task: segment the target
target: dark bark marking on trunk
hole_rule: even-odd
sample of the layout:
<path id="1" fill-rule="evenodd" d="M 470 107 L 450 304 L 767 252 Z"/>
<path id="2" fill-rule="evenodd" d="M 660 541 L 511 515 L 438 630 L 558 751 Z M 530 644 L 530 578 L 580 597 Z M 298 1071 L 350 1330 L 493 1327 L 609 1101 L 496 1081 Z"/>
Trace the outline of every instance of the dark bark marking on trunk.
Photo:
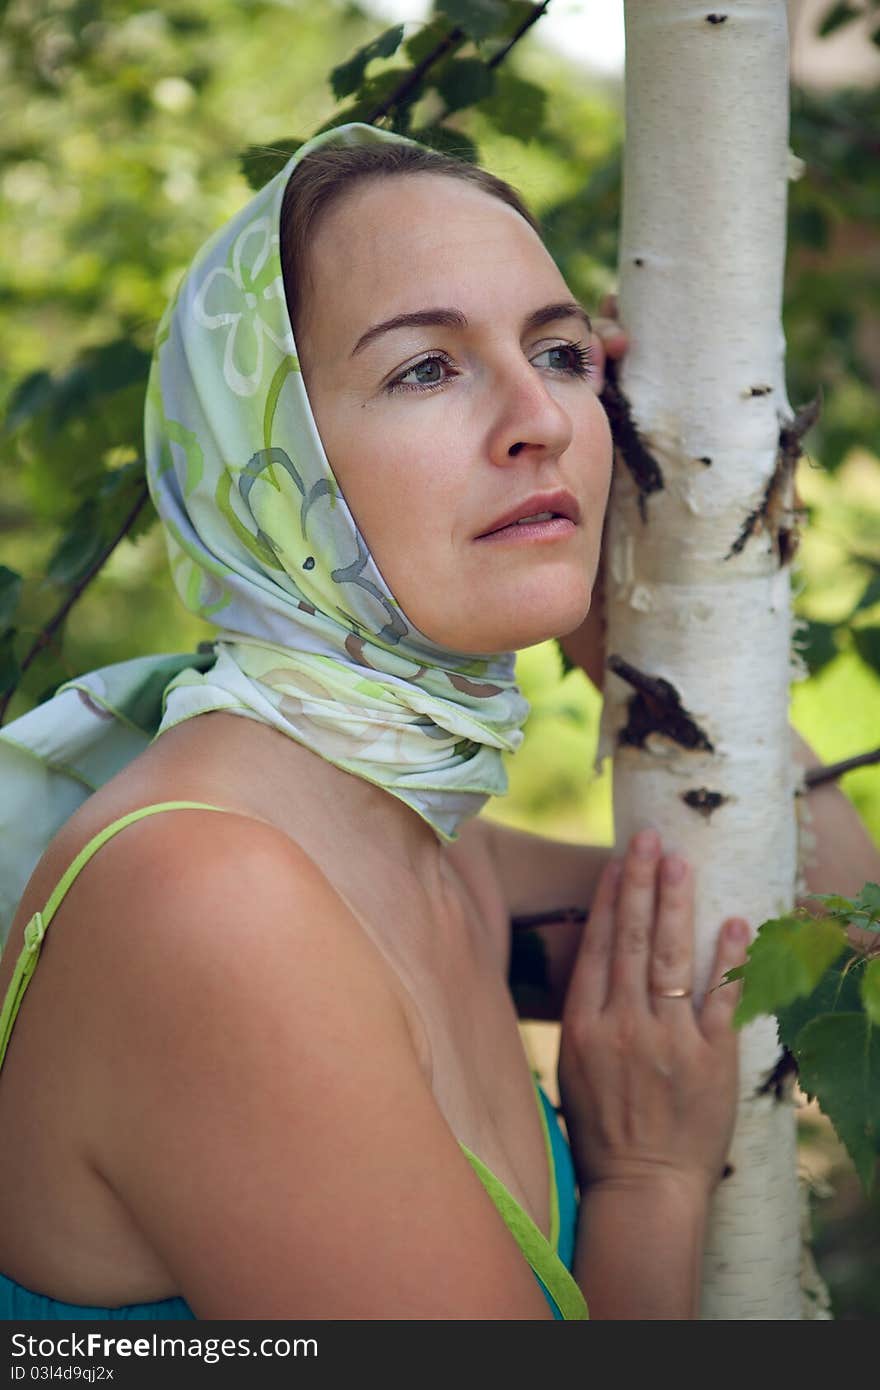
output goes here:
<path id="1" fill-rule="evenodd" d="M 797 551 L 799 540 L 798 518 L 799 510 L 791 501 L 793 475 L 802 453 L 801 440 L 818 419 L 821 409 L 821 396 L 817 396 L 814 400 L 797 409 L 792 420 L 780 427 L 775 467 L 759 506 L 749 513 L 725 560 L 741 552 L 752 535 L 763 531 L 768 534 L 776 552 L 780 567 L 790 563 Z"/>
<path id="2" fill-rule="evenodd" d="M 708 456 L 700 456 L 696 461 L 708 467 L 712 465 L 712 458 Z"/>
<path id="3" fill-rule="evenodd" d="M 748 398 L 761 397 L 772 393 L 772 386 L 759 384 L 749 387 L 745 393 Z"/>
<path id="4" fill-rule="evenodd" d="M 682 704 L 679 693 L 672 684 L 663 678 L 649 675 L 639 670 L 619 656 L 611 654 L 607 663 L 609 668 L 637 692 L 628 702 L 628 722 L 618 734 L 618 744 L 644 748 L 646 739 L 652 733 L 661 734 L 687 749 L 714 751 L 713 746 L 706 735 Z"/>
<path id="5" fill-rule="evenodd" d="M 605 384 L 600 398 L 607 414 L 616 451 L 628 469 L 637 486 L 639 512 L 643 522 L 647 521 L 646 499 L 649 494 L 665 488 L 661 469 L 632 420 L 629 402 L 619 387 L 616 365 L 612 359 L 607 359 L 605 366 Z"/>
<path id="6" fill-rule="evenodd" d="M 797 1077 L 797 1066 L 794 1056 L 788 1049 L 784 1049 L 779 1059 L 764 1081 L 758 1088 L 756 1094 L 761 1095 L 772 1094 L 777 1102 L 781 1102 L 787 1099 L 790 1095 Z"/>
<path id="7" fill-rule="evenodd" d="M 712 813 L 730 799 L 720 793 L 708 790 L 705 786 L 697 789 L 692 789 L 680 795 L 685 804 L 699 813 L 708 821 L 711 817 Z"/>
<path id="8" fill-rule="evenodd" d="M 706 16 L 707 22 L 713 25 L 719 25 L 725 23 L 728 17 L 729 16 L 725 14 L 711 13 Z"/>

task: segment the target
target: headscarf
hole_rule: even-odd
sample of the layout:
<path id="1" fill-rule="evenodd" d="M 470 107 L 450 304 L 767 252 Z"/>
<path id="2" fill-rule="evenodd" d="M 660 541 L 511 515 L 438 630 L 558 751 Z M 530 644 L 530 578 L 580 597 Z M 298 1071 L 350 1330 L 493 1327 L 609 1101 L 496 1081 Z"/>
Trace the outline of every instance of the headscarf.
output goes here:
<path id="1" fill-rule="evenodd" d="M 331 762 L 397 796 L 427 821 L 441 840 L 453 840 L 462 821 L 508 787 L 501 754 L 518 748 L 528 708 L 515 683 L 514 654 L 471 656 L 442 647 L 412 625 L 382 577 L 326 458 L 299 367 L 283 284 L 279 243 L 282 198 L 290 176 L 304 157 L 324 144 L 413 143 L 368 125 L 350 124 L 323 133 L 301 146 L 283 168 L 198 253 L 159 325 L 147 392 L 145 434 L 149 488 L 165 531 L 174 582 L 186 607 L 219 628 L 213 651 L 127 661 L 67 682 L 52 699 L 0 731 L 0 941 L 34 865 L 56 831 L 78 805 L 164 731 L 200 713 L 222 710 L 269 724 Z"/>

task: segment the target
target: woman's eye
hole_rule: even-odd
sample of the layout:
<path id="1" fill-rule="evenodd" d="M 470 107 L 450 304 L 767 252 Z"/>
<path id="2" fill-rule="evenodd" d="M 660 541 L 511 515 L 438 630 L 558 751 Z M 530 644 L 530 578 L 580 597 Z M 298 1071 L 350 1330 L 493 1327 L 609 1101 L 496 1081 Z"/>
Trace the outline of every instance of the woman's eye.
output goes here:
<path id="1" fill-rule="evenodd" d="M 449 359 L 435 354 L 425 358 L 412 366 L 388 384 L 386 388 L 390 393 L 399 390 L 425 390 L 443 384 L 447 378 L 444 371 L 449 365 Z"/>
<path id="2" fill-rule="evenodd" d="M 585 378 L 591 375 L 593 360 L 592 348 L 586 344 L 578 342 L 557 345 L 542 351 L 531 360 L 537 364 L 540 358 L 552 359 L 546 364 L 554 371 L 562 371 L 581 378 Z"/>
<path id="3" fill-rule="evenodd" d="M 452 361 L 444 354 L 434 353 L 414 364 L 388 383 L 384 390 L 389 393 L 404 391 L 417 391 L 424 394 L 443 386 L 455 374 Z M 544 350 L 531 359 L 534 364 L 583 379 L 592 374 L 593 353 L 590 346 L 580 342 L 558 344 Z"/>

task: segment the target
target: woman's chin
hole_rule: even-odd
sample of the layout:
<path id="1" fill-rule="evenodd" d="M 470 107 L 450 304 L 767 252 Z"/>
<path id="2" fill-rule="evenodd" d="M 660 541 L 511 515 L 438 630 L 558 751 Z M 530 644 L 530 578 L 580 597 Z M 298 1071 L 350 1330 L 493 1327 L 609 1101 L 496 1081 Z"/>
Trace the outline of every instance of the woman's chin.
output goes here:
<path id="1" fill-rule="evenodd" d="M 471 622 L 457 630 L 447 629 L 442 636 L 432 633 L 427 634 L 448 648 L 469 655 L 499 654 L 526 649 L 548 640 L 568 634 L 581 625 L 589 612 L 590 594 L 588 590 L 577 602 L 555 603 L 545 602 L 531 610 L 522 607 L 494 615 L 483 609 L 479 615 L 479 622 Z"/>

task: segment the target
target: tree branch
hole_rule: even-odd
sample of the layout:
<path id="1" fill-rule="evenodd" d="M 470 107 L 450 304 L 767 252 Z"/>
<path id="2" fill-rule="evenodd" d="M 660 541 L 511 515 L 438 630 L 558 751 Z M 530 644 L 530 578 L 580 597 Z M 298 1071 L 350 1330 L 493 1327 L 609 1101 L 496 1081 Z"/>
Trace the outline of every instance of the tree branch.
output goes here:
<path id="1" fill-rule="evenodd" d="M 804 780 L 807 789 L 811 789 L 824 783 L 835 779 L 854 769 L 880 763 L 880 747 L 872 750 L 835 763 L 810 769 L 805 773 Z"/>
<path id="2" fill-rule="evenodd" d="M 373 124 L 397 106 L 417 87 L 428 70 L 448 53 L 458 48 L 469 36 L 457 25 L 428 53 L 399 86 L 387 96 L 365 118 L 366 123 Z M 551 0 L 543 0 L 521 23 L 509 40 L 486 64 L 487 69 L 493 69 L 501 63 L 513 47 L 546 11 Z"/>
<path id="3" fill-rule="evenodd" d="M 375 108 L 365 118 L 366 124 L 373 124 L 393 108 L 401 103 L 420 82 L 422 78 L 432 65 L 449 52 L 460 46 L 467 38 L 465 31 L 455 26 L 416 66 L 403 82 L 393 91 Z"/>
<path id="4" fill-rule="evenodd" d="M 144 483 L 133 506 L 119 529 L 99 554 L 81 578 L 72 588 L 58 609 L 34 641 L 21 663 L 19 680 L 4 696 L 0 702 L 0 725 L 2 725 L 9 705 L 22 677 L 36 658 L 49 644 L 88 585 L 105 563 L 113 551 L 132 527 L 149 497 L 148 486 Z"/>
<path id="5" fill-rule="evenodd" d="M 512 36 L 507 44 L 490 59 L 486 66 L 491 69 L 500 64 L 512 48 L 532 25 L 541 17 L 548 7 L 550 0 L 544 0 L 541 4 L 524 20 Z"/>

